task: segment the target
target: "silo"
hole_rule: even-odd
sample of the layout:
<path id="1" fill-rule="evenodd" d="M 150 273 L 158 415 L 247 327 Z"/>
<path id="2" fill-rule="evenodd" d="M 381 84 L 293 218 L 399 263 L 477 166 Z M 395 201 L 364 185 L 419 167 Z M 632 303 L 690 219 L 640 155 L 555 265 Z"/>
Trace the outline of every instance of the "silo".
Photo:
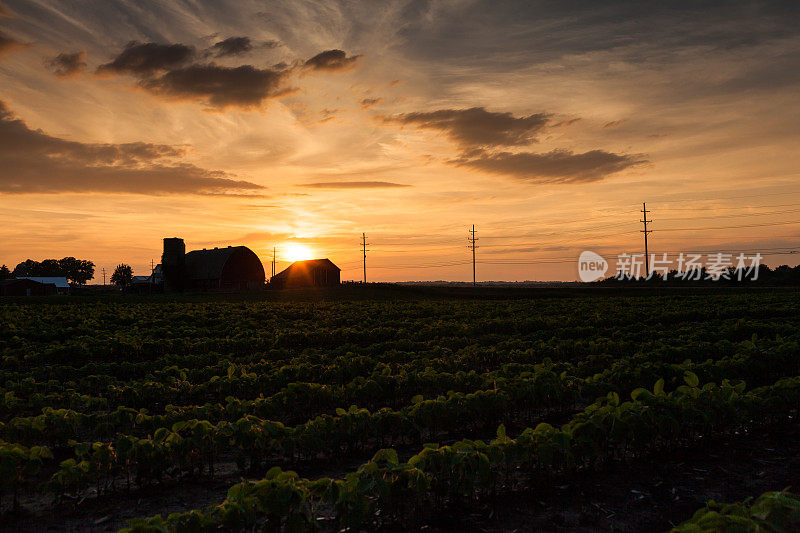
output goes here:
<path id="1" fill-rule="evenodd" d="M 164 280 L 164 287 L 166 291 L 179 291 L 183 290 L 185 281 L 185 244 L 182 238 L 163 238 L 162 268 Z"/>

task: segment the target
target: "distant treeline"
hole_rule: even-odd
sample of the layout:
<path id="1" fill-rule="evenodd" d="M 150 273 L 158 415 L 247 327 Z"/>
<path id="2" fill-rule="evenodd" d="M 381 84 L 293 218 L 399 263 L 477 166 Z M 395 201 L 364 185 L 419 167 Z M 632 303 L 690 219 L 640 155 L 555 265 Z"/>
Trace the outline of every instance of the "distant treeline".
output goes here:
<path id="1" fill-rule="evenodd" d="M 60 259 L 46 259 L 40 262 L 29 259 L 17 265 L 11 272 L 6 265 L 0 266 L 0 279 L 5 279 L 21 277 L 66 277 L 71 283 L 84 284 L 94 277 L 95 267 L 93 262 L 86 260 L 77 259 L 73 257 L 67 257 Z"/>
<path id="2" fill-rule="evenodd" d="M 746 269 L 729 268 L 712 274 L 706 269 L 702 268 L 689 272 L 679 272 L 673 269 L 665 276 L 660 273 L 653 273 L 649 280 L 642 277 L 636 278 L 625 277 L 621 279 L 617 276 L 610 277 L 599 282 L 606 285 L 624 284 L 632 284 L 653 283 L 679 285 L 683 284 L 704 285 L 714 285 L 721 284 L 728 285 L 751 284 L 775 286 L 800 286 L 800 265 L 793 267 L 783 265 L 772 269 L 765 265 L 757 266 L 757 272 Z M 713 278 L 718 276 L 718 280 Z"/>

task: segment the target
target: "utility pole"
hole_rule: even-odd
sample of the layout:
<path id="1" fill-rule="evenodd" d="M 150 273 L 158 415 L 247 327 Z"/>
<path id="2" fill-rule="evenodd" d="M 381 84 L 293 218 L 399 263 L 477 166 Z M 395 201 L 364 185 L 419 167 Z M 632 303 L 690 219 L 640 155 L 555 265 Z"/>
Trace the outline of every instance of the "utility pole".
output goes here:
<path id="1" fill-rule="evenodd" d="M 476 242 L 478 239 L 476 236 L 475 226 L 473 224 L 472 229 L 468 230 L 469 234 L 467 238 L 468 242 L 467 248 L 472 250 L 473 280 L 473 286 L 476 286 L 476 255 L 475 251 L 477 247 Z"/>
<path id="2" fill-rule="evenodd" d="M 153 292 L 154 278 L 154 261 L 155 260 L 151 259 L 151 272 L 149 288 L 149 292 L 151 293 Z"/>
<path id="3" fill-rule="evenodd" d="M 103 285 L 105 288 L 106 282 L 106 270 L 103 266 L 102 270 L 103 278 Z"/>
<path id="4" fill-rule="evenodd" d="M 649 269 L 649 259 L 648 250 L 647 235 L 653 231 L 647 229 L 647 224 L 653 221 L 647 219 L 648 210 L 646 210 L 646 205 L 643 201 L 643 207 L 642 211 L 643 215 L 643 219 L 641 221 L 643 224 L 643 230 L 639 230 L 644 234 L 645 264 L 645 277 L 649 277 L 650 272 Z"/>
<path id="5" fill-rule="evenodd" d="M 366 270 L 366 257 L 367 245 L 365 233 L 362 233 L 362 238 L 361 242 L 363 258 L 363 283 L 367 283 Z"/>
<path id="6" fill-rule="evenodd" d="M 274 245 L 273 250 L 272 270 L 271 278 L 272 277 L 274 277 L 276 273 L 276 248 Z"/>

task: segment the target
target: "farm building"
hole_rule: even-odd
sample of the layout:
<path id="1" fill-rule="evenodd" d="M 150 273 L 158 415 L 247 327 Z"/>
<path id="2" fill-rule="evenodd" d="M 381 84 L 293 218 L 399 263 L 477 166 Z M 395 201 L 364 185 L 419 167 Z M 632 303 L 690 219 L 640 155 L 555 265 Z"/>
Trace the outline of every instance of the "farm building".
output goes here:
<path id="1" fill-rule="evenodd" d="M 219 248 L 197 250 L 186 253 L 183 240 L 179 238 L 165 238 L 164 243 L 164 251 L 162 257 L 162 264 L 156 267 L 157 277 L 164 279 L 165 290 L 200 289 L 220 289 L 237 290 L 262 288 L 265 281 L 265 275 L 262 263 L 256 254 L 245 246 L 231 246 Z"/>
<path id="2" fill-rule="evenodd" d="M 271 278 L 270 283 L 278 288 L 306 287 L 319 286 L 327 286 L 338 285 L 340 282 L 340 268 L 330 261 L 328 258 L 311 260 L 299 261 L 294 262 L 286 269 Z"/>
<path id="3" fill-rule="evenodd" d="M 70 283 L 66 277 L 58 277 L 47 276 L 43 277 L 21 277 L 17 279 L 26 279 L 47 285 L 54 285 L 57 294 L 69 294 L 70 290 Z"/>
<path id="4" fill-rule="evenodd" d="M 26 278 L 4 280 L 0 281 L 0 296 L 39 296 L 56 294 L 56 286 L 51 283 L 43 283 Z"/>

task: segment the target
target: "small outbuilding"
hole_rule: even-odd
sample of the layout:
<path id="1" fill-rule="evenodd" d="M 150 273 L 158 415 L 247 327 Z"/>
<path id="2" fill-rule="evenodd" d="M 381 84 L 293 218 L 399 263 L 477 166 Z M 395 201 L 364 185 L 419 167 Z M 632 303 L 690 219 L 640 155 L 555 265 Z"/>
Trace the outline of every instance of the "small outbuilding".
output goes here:
<path id="1" fill-rule="evenodd" d="M 328 259 L 324 259 L 318 259 L 301 261 L 297 261 L 293 263 L 286 269 L 272 277 L 270 281 L 271 285 L 277 288 L 288 288 L 311 287 L 332 286 L 340 284 L 340 269 Z"/>

